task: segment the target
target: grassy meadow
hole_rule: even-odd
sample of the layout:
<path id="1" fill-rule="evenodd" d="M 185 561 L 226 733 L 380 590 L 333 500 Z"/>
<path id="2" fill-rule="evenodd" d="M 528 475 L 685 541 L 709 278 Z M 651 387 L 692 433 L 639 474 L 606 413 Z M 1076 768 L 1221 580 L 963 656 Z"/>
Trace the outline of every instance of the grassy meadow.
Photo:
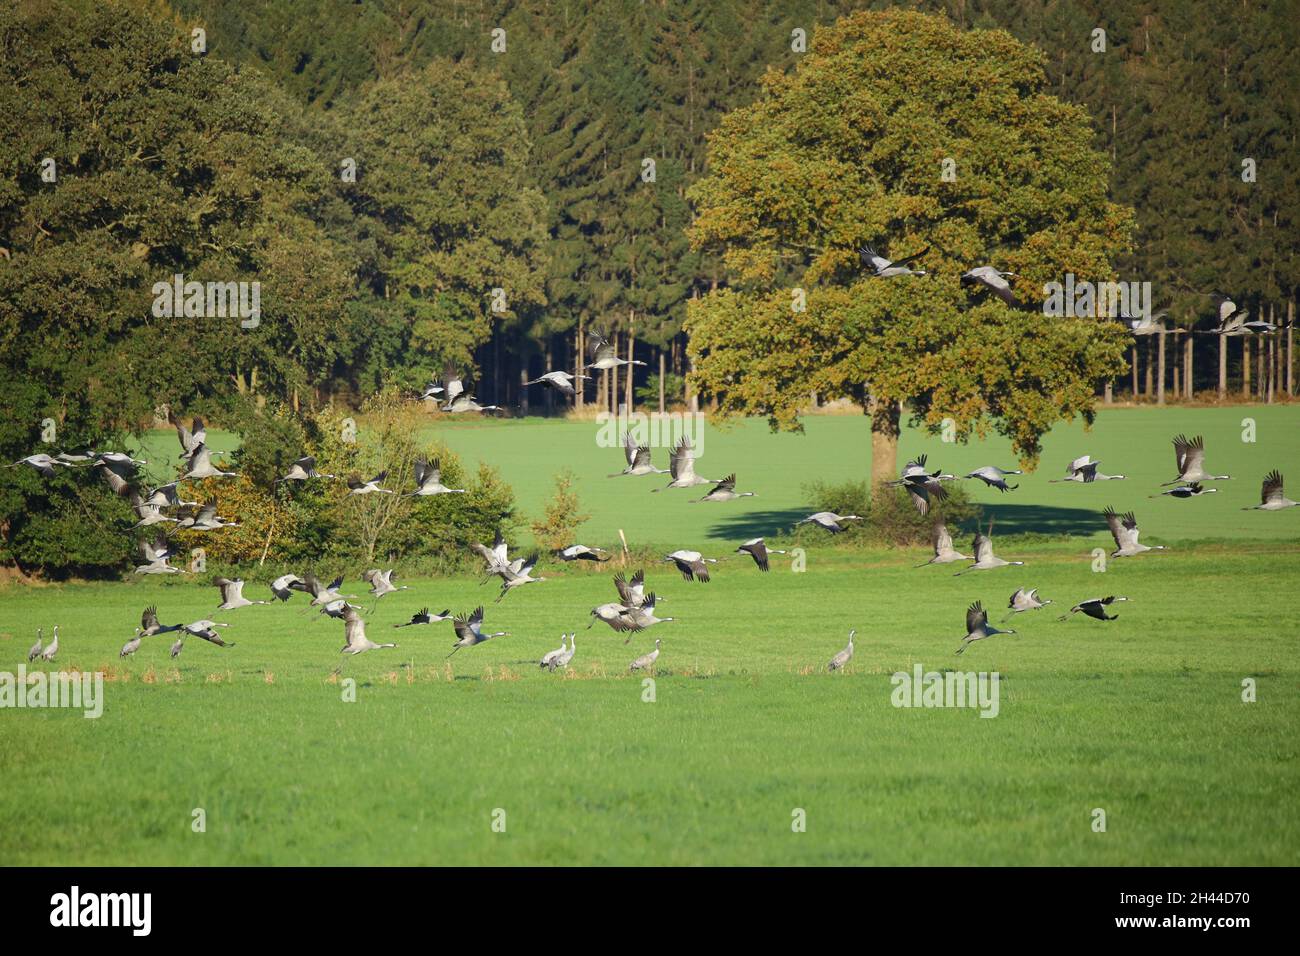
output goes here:
<path id="1" fill-rule="evenodd" d="M 413 590 L 384 597 L 367 621 L 369 637 L 401 645 L 346 660 L 341 677 L 356 680 L 355 703 L 331 674 L 343 643 L 343 624 L 303 610 L 306 600 L 216 613 L 217 590 L 180 579 L 22 586 L 0 589 L 0 670 L 16 671 L 40 626 L 61 625 L 58 668 L 103 670 L 106 701 L 101 719 L 59 709 L 0 711 L 0 859 L 16 864 L 1300 864 L 1298 615 L 1290 583 L 1300 576 L 1300 508 L 1274 514 L 1238 510 L 1257 501 L 1259 477 L 1278 466 L 1300 493 L 1300 409 L 1108 409 L 1090 435 L 1066 426 L 1050 435 L 1042 467 L 1009 496 L 972 488 L 998 519 L 998 554 L 1027 565 L 954 577 L 954 566 L 917 568 L 925 549 L 851 550 L 813 538 L 802 573 L 778 555 L 765 576 L 743 555 L 720 563 L 710 584 L 685 583 L 668 564 L 646 569 L 671 621 L 631 639 L 589 622 L 591 607 L 615 599 L 611 565 L 542 567 L 548 579 L 492 604 L 497 589 L 471 578 L 412 579 Z M 692 492 L 648 494 L 665 479 L 604 478 L 621 467 L 620 450 L 598 447 L 595 422 L 441 422 L 429 426 L 463 456 L 497 464 L 530 514 L 550 495 L 555 470 L 572 467 L 589 521 L 579 539 L 609 547 L 622 526 L 631 542 L 727 552 L 747 536 L 775 533 L 809 510 L 802 484 L 860 478 L 868 469 L 865 421 L 847 416 L 809 419 L 806 436 L 771 436 L 759 421 L 708 431 L 702 473 L 733 471 L 761 497 L 716 505 L 688 505 Z M 904 709 L 891 706 L 891 673 L 925 667 L 1000 673 L 999 716 L 983 720 L 975 709 Z M 1168 438 L 1181 431 L 1205 434 L 1210 468 L 1234 475 L 1219 494 L 1195 500 L 1147 499 L 1175 471 Z M 167 658 L 170 634 L 150 639 L 132 660 L 117 659 L 146 605 L 157 603 L 164 624 L 209 616 L 231 622 L 225 651 L 191 638 L 177 662 Z M 1024 584 L 1056 603 L 1007 623 L 1020 633 L 979 642 L 957 658 L 967 604 L 979 598 L 999 623 L 1011 591 Z M 1136 507 L 1146 541 L 1174 547 L 1093 570 L 1092 547 L 1109 546 L 1099 509 Z M 451 624 L 392 629 L 418 608 L 465 610 L 486 603 L 486 629 L 512 633 L 451 657 Z M 1013 462 L 1001 441 L 957 447 L 908 431 L 901 455 L 924 451 L 947 471 Z M 1047 485 L 1069 458 L 1087 452 L 1130 479 L 1104 486 Z M 1107 593 L 1127 596 L 1117 620 L 1057 619 L 1073 602 Z M 534 663 L 566 630 L 578 632 L 577 656 L 567 673 L 542 673 Z M 652 700 L 626 664 L 663 639 Z M 855 627 L 858 652 L 843 674 L 824 669 Z M 1256 419 L 1257 443 L 1240 441 L 1243 417 Z M 1254 678 L 1258 700 L 1242 702 L 1244 679 Z M 194 809 L 206 812 L 206 833 L 191 831 Z M 1106 810 L 1106 832 L 1092 830 L 1094 809 Z M 150 436 L 170 457 L 175 436 Z M 791 830 L 795 810 L 806 813 L 806 832 Z"/>

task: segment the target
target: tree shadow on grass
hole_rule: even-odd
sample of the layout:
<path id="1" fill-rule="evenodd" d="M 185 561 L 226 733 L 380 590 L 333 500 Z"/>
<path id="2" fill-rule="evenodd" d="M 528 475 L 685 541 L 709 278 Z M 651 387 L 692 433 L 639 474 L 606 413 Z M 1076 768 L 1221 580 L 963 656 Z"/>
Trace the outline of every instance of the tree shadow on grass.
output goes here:
<path id="1" fill-rule="evenodd" d="M 1070 508 L 997 502 L 983 505 L 983 518 L 982 527 L 987 528 L 989 520 L 993 521 L 995 532 L 1005 535 L 1019 534 L 1070 535 L 1091 535 L 1106 528 L 1105 520 L 1101 514 L 1101 509 Z"/>
<path id="2" fill-rule="evenodd" d="M 773 537 L 790 533 L 796 522 L 808 516 L 810 511 L 798 509 L 752 511 L 724 516 L 720 520 L 715 517 L 707 526 L 708 533 L 715 538 L 737 539 L 737 543 L 757 537 Z"/>
<path id="3" fill-rule="evenodd" d="M 995 534 L 1009 535 L 1022 534 L 1039 534 L 1057 536 L 1081 535 L 1088 536 L 1106 529 L 1100 508 L 1069 508 L 998 501 L 980 504 L 983 515 L 980 524 L 981 529 L 987 529 L 989 520 L 993 520 Z M 788 534 L 797 522 L 809 514 L 806 510 L 785 509 L 741 512 L 713 519 L 706 528 L 712 537 L 741 541 L 757 537 L 774 537 Z M 956 538 L 973 533 L 975 527 L 967 520 L 960 528 L 950 525 L 949 529 Z"/>

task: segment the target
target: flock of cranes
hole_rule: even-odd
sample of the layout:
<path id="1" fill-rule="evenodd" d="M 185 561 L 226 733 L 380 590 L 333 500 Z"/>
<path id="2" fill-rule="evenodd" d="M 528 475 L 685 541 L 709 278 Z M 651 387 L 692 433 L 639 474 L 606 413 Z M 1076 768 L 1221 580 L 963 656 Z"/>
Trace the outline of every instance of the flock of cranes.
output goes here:
<path id="1" fill-rule="evenodd" d="M 205 533 L 240 525 L 237 520 L 218 516 L 215 501 L 186 500 L 184 487 L 237 474 L 214 465 L 203 420 L 195 418 L 191 428 L 176 424 L 183 463 L 175 480 L 148 490 L 140 483 L 142 461 L 120 452 L 83 451 L 30 455 L 9 467 L 26 466 L 49 479 L 61 468 L 88 467 L 101 476 L 114 492 L 129 499 L 139 520 L 134 528 L 156 527 L 154 535 L 140 544 L 145 563 L 135 568 L 137 574 L 188 574 L 168 561 L 176 554 L 163 530 L 167 525 Z M 368 637 L 357 595 L 344 593 L 341 575 L 327 584 L 308 572 L 278 576 L 269 586 L 269 599 L 245 597 L 243 579 L 218 577 L 219 613 L 288 601 L 298 592 L 311 596 L 305 608 L 344 622 L 344 656 L 397 647 L 396 642 L 375 642 Z M 725 503 L 756 495 L 753 491 L 737 492 L 735 472 L 718 480 L 695 472 L 696 451 L 686 435 L 673 446 L 666 469 L 656 468 L 650 447 L 637 444 L 628 433 L 622 447 L 626 467 L 608 477 L 670 476 L 669 482 L 652 491 L 713 486 L 695 502 Z M 987 465 L 960 476 L 930 467 L 926 455 L 918 455 L 890 485 L 904 489 L 920 516 L 948 499 L 947 483 L 974 479 L 1006 495 L 1022 487 L 1005 480 L 1023 472 Z M 638 633 L 675 619 L 657 614 L 662 597 L 647 588 L 644 571 L 613 576 L 618 599 L 592 608 L 588 629 L 600 621 L 630 641 Z M 986 530 L 976 530 L 969 556 L 959 552 L 940 512 L 932 522 L 933 556 L 920 567 L 971 562 L 955 574 L 1025 565 L 1023 561 L 1002 559 L 994 553 L 991 520 Z M 471 547 L 485 561 L 482 583 L 499 578 L 498 604 L 515 590 L 546 582 L 546 575 L 537 574 L 540 553 L 513 558 L 499 530 L 490 547 L 478 542 Z M 1207 471 L 1203 438 L 1173 438 L 1177 475 L 1152 497 L 1193 498 L 1219 490 L 1206 486 L 1232 477 Z M 160 624 L 156 607 L 149 607 L 119 656 L 132 657 L 149 637 L 175 632 L 169 656 L 178 658 L 189 636 L 222 648 L 235 647 L 217 633 L 231 622 L 204 619 L 185 624 Z M 387 470 L 365 481 L 355 474 L 346 479 L 349 496 L 399 493 L 406 497 L 467 493 L 443 484 L 439 462 L 420 457 L 414 463 L 414 490 L 403 493 L 385 486 Z M 481 604 L 469 614 L 431 613 L 426 606 L 396 628 L 451 622 L 455 638 L 448 656 L 511 632 L 484 630 L 485 609 Z M 1116 545 L 1111 557 L 1128 558 L 1168 548 L 1142 543 L 1136 514 L 1108 507 L 1101 513 Z M 448 366 L 441 383 L 427 385 L 420 397 L 443 396 L 445 411 L 488 411 L 465 392 L 462 376 Z M 664 555 L 686 582 L 708 583 L 721 558 L 683 547 Z M 957 653 L 988 637 L 1018 633 L 991 625 L 980 600 L 967 607 L 964 636 Z M 1103 474 L 1097 461 L 1086 455 L 1071 460 L 1058 482 L 1086 484 L 1126 480 L 1125 474 Z M 1274 469 L 1263 480 L 1259 503 L 1245 510 L 1279 511 L 1300 504 L 1285 497 L 1282 475 Z M 396 582 L 394 569 L 372 568 L 362 576 L 372 599 L 369 614 L 386 595 L 412 589 Z M 276 484 L 337 480 L 339 476 L 320 471 L 311 456 L 295 460 Z M 1117 619 L 1107 608 L 1129 598 L 1113 595 L 1080 601 L 1060 621 L 1078 613 L 1102 622 Z M 1034 588 L 1020 587 L 1010 596 L 1007 619 L 1053 604 Z M 559 648 L 542 655 L 538 666 L 551 672 L 568 667 L 576 655 L 576 633 L 564 634 Z M 551 552 L 558 561 L 605 562 L 611 557 L 605 549 L 575 543 Z M 821 511 L 798 520 L 837 535 L 862 516 Z M 771 554 L 786 554 L 757 537 L 740 544 L 733 553 L 749 555 L 760 572 L 769 572 Z M 602 370 L 625 363 L 602 336 L 593 334 L 590 369 Z M 913 258 L 891 262 L 865 249 L 864 258 L 879 276 L 920 273 L 906 267 Z M 572 395 L 574 381 L 589 377 L 552 371 L 533 381 Z M 51 643 L 44 647 L 42 630 L 27 659 L 53 661 L 59 647 L 57 625 Z M 1008 274 L 975 270 L 967 276 L 999 294 Z M 828 671 L 840 671 L 853 659 L 855 631 L 850 631 L 847 645 L 828 662 Z M 656 637 L 654 649 L 630 662 L 629 671 L 654 669 L 663 642 Z"/>

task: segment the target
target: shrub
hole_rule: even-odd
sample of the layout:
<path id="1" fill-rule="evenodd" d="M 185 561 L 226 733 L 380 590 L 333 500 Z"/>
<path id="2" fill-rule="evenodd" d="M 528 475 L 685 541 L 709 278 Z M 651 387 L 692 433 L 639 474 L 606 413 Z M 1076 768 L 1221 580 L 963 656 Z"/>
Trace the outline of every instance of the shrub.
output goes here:
<path id="1" fill-rule="evenodd" d="M 531 524 L 531 529 L 539 546 L 549 552 L 574 544 L 574 535 L 578 527 L 589 519 L 590 515 L 581 513 L 580 502 L 573 488 L 575 477 L 571 470 L 566 468 L 557 474 L 555 480 L 555 494 L 545 507 L 544 516 Z"/>

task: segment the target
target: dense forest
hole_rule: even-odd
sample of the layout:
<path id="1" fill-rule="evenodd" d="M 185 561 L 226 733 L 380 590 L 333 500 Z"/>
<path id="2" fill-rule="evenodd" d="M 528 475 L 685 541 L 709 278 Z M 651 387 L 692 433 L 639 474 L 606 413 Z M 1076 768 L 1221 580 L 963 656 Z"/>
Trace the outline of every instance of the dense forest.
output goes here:
<path id="1" fill-rule="evenodd" d="M 172 398 L 187 407 L 221 380 L 278 395 L 363 396 L 388 380 L 410 385 L 448 358 L 480 369 L 479 393 L 501 404 L 530 410 L 520 379 L 572 364 L 582 331 L 598 327 L 647 366 L 617 391 L 656 401 L 662 354 L 668 399 L 681 398 L 688 357 L 682 326 L 689 299 L 729 281 L 717 254 L 691 247 L 684 232 L 693 217 L 686 191 L 707 172 L 707 138 L 725 113 L 752 100 L 764 70 L 790 70 L 819 27 L 854 9 L 890 6 L 825 0 L 478 2 L 305 0 L 294 4 L 151 0 L 128 5 L 185 33 L 201 26 L 208 51 L 190 81 L 244 101 L 244 110 L 213 120 L 210 148 L 243 153 L 218 170 L 191 153 L 186 163 L 228 183 L 243 209 L 212 195 L 213 210 L 171 217 L 166 241 L 173 265 L 199 277 L 227 266 L 294 268 L 263 308 L 283 318 L 260 344 L 229 342 L 216 369 L 186 370 L 191 394 Z M 1150 281 L 1174 328 L 1211 327 L 1214 289 L 1280 325 L 1291 313 L 1297 289 L 1299 68 L 1295 60 L 1296 3 L 951 1 L 905 5 L 942 12 L 963 28 L 1000 28 L 1042 49 L 1051 93 L 1089 109 L 1097 145 L 1113 157 L 1112 198 L 1136 209 L 1139 241 L 1117 266 L 1120 277 Z M 7 245 L 20 255 L 29 242 L 60 242 L 77 223 L 27 234 L 28 203 L 59 201 L 40 194 L 37 159 L 92 106 L 67 100 L 65 66 L 112 71 L 116 64 L 81 58 L 133 23 L 84 5 L 41 4 L 42 16 L 64 25 L 63 35 L 25 38 L 35 19 L 10 15 L 5 27 L 6 71 L 26 74 L 25 106 L 7 111 L 7 193 L 0 205 Z M 1217 338 L 1174 333 L 1137 340 L 1133 372 L 1115 387 L 1165 397 L 1218 386 Z M 104 144 L 90 140 L 62 162 L 92 193 L 126 177 Z M 1268 395 L 1269 376 L 1259 377 L 1271 340 L 1228 342 L 1231 385 Z M 256 232 L 282 213 L 296 218 L 269 243 L 190 244 L 184 225 Z M 129 114 L 137 143 L 169 132 L 168 95 L 115 106 Z M 102 240 L 149 245 L 146 262 L 162 258 L 136 215 L 116 215 L 98 227 Z M 416 164 L 386 146 L 399 129 L 422 137 Z M 147 188 L 154 171 L 142 160 L 129 188 Z M 1153 382 L 1158 345 L 1168 350 L 1165 378 Z M 172 180 L 178 202 L 204 184 Z M 82 196 L 77 210 L 49 210 L 55 216 L 92 215 Z M 207 95 L 188 111 L 229 108 Z M 356 182 L 341 182 L 341 163 L 351 159 Z M 25 63 L 54 45 L 54 61 Z M 1244 160 L 1253 160 L 1254 182 L 1243 182 Z M 49 109 L 65 110 L 51 129 Z"/>
<path id="2" fill-rule="evenodd" d="M 1215 304 L 1204 294 L 1218 289 L 1278 325 L 1293 310 L 1300 270 L 1298 260 L 1300 71 L 1295 55 L 1300 4 L 1283 2 L 1054 2 L 1003 0 L 894 4 L 813 0 L 709 2 L 705 0 L 571 0 L 567 2 L 330 2 L 232 5 L 215 0 L 178 0 L 181 24 L 206 24 L 215 54 L 261 69 L 309 110 L 314 125 L 344 115 L 370 86 L 447 61 L 470 64 L 486 78 L 501 78 L 522 110 L 532 146 L 525 175 L 545 197 L 544 301 L 520 295 L 506 320 L 493 322 L 475 352 L 488 395 L 508 406 L 528 403 L 519 376 L 570 364 L 580 329 L 596 325 L 618 337 L 620 354 L 639 346 L 653 376 L 662 350 L 674 390 L 680 389 L 688 355 L 681 331 L 687 300 L 728 280 L 717 256 L 689 248 L 682 231 L 693 215 L 685 193 L 707 170 L 706 139 L 724 113 L 752 100 L 764 70 L 790 70 L 800 55 L 796 29 L 807 35 L 853 10 L 899 6 L 944 13 L 962 28 L 1003 29 L 1043 50 L 1051 93 L 1089 109 L 1098 145 L 1113 157 L 1112 198 L 1138 211 L 1138 241 L 1132 254 L 1117 264 L 1119 275 L 1153 283 L 1158 308 L 1168 308 L 1174 328 L 1212 327 Z M 1217 338 L 1177 334 L 1141 338 L 1133 347 L 1132 375 L 1115 388 L 1160 398 L 1218 387 Z M 1267 399 L 1270 381 L 1259 344 L 1238 339 L 1228 344 L 1231 381 Z M 405 348 L 349 366 L 346 385 L 365 388 L 356 368 L 400 367 Z M 1168 350 L 1165 378 L 1154 382 L 1159 346 Z M 644 159 L 655 162 L 655 183 L 641 181 Z M 505 50 L 493 52 L 494 29 L 505 30 Z M 1254 182 L 1243 182 L 1243 160 L 1253 160 Z M 1101 52 L 1094 30 L 1106 31 Z"/>
<path id="3" fill-rule="evenodd" d="M 10 460 L 32 452 L 43 421 L 54 414 L 64 441 L 80 446 L 139 428 L 163 405 L 237 424 L 250 408 L 358 408 L 388 388 L 416 389 L 450 361 L 466 372 L 478 397 L 520 413 L 557 412 L 568 404 L 520 385 L 547 370 L 573 367 L 592 331 L 608 335 L 621 355 L 646 363 L 595 377 L 577 403 L 716 401 L 686 330 L 690 305 L 738 281 L 696 220 L 720 121 L 759 98 L 765 76 L 792 73 L 828 27 L 852 11 L 900 6 L 941 15 L 962 31 L 1003 30 L 1042 54 L 1025 69 L 1041 74 L 1043 92 L 1085 111 L 1080 148 L 1109 158 L 1108 201 L 1132 212 L 1132 239 L 1108 260 L 1117 278 L 1152 282 L 1155 309 L 1168 309 L 1168 331 L 1126 340 L 1128 368 L 1095 388 L 1155 401 L 1254 395 L 1269 402 L 1294 392 L 1293 322 L 1298 283 L 1300 65 L 1295 58 L 1300 3 L 998 0 L 897 4 L 799 0 L 524 0 L 520 2 L 393 0 L 228 3 L 221 0 L 53 0 L 0 10 L 0 165 L 0 388 L 8 412 L 0 447 Z M 217 319 L 176 325 L 150 314 L 158 279 L 262 279 L 260 325 L 243 329 Z M 1217 291 L 1279 329 L 1263 335 L 1214 336 Z M 0 512 L 31 510 L 34 491 L 5 487 Z M 813 252 L 775 279 L 807 273 Z"/>

